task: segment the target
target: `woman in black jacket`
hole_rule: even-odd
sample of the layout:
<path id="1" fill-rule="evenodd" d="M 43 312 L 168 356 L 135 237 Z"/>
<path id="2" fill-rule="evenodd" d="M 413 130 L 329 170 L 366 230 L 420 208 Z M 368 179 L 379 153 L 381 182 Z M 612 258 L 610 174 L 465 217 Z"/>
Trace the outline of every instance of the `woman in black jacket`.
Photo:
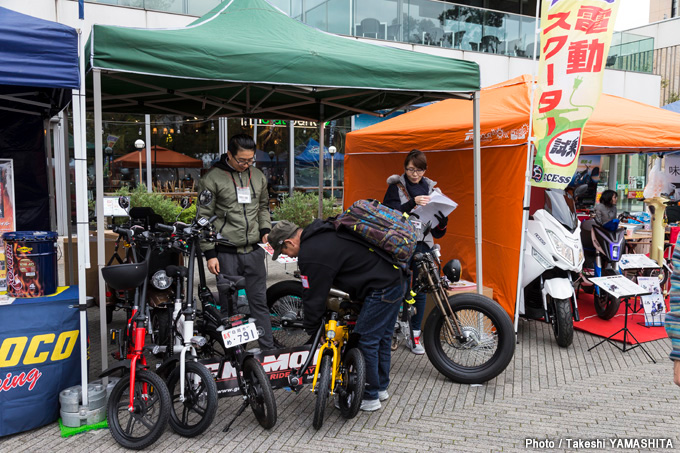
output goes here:
<path id="1" fill-rule="evenodd" d="M 441 192 L 436 186 L 436 182 L 424 176 L 427 166 L 427 160 L 425 154 L 421 151 L 414 149 L 407 156 L 404 162 L 404 174 L 391 176 L 387 179 L 388 187 L 383 202 L 387 206 L 409 214 L 418 206 L 426 206 L 430 201 L 430 196 L 434 191 Z M 442 238 L 446 232 L 448 218 L 439 213 L 436 217 L 439 223 L 426 232 L 426 227 L 414 217 L 411 219 L 418 232 L 418 243 L 415 252 L 426 252 L 431 250 L 434 244 L 433 238 Z M 426 293 L 420 293 L 415 296 L 416 313 L 411 319 L 414 332 L 414 341 L 410 348 L 414 354 L 424 354 L 424 349 L 420 342 L 421 326 L 425 308 Z"/>

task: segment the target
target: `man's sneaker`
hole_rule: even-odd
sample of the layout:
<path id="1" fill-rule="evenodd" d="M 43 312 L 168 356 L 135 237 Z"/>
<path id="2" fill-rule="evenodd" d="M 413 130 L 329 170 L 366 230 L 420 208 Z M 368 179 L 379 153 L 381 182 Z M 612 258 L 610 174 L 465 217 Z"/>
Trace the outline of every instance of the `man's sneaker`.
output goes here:
<path id="1" fill-rule="evenodd" d="M 365 400 L 362 400 L 360 408 L 361 410 L 371 412 L 379 410 L 382 407 L 379 399 L 372 400 L 368 400 L 364 399 Z"/>
<path id="2" fill-rule="evenodd" d="M 420 331 L 414 331 L 413 342 L 412 346 L 411 347 L 411 352 L 417 355 L 421 355 L 425 353 L 425 351 L 421 343 L 421 338 Z"/>
<path id="3" fill-rule="evenodd" d="M 378 393 L 379 401 L 381 401 L 381 402 L 386 400 L 390 397 L 386 389 L 385 391 L 379 391 Z"/>

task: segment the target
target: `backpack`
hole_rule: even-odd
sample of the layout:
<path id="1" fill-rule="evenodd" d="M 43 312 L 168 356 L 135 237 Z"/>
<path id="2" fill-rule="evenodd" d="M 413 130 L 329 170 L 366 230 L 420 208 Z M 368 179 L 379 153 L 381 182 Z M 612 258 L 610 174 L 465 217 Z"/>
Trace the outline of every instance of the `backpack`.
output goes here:
<path id="1" fill-rule="evenodd" d="M 408 266 L 408 262 L 411 258 L 415 250 L 417 242 L 417 236 L 416 229 L 408 219 L 408 215 L 386 206 L 375 200 L 358 200 L 345 211 L 329 221 L 339 230 L 343 229 L 352 233 L 366 242 L 385 252 L 391 260 L 405 270 Z"/>

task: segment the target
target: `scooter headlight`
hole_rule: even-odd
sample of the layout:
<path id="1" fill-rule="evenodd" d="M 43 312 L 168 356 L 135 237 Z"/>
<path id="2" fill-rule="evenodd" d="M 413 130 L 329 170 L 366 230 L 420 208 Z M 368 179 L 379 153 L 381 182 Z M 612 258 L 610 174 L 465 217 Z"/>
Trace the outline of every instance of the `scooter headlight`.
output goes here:
<path id="1" fill-rule="evenodd" d="M 573 249 L 560 239 L 555 233 L 550 230 L 546 230 L 550 239 L 558 254 L 564 258 L 568 262 L 572 264 L 574 263 L 574 256 Z"/>
<path id="2" fill-rule="evenodd" d="M 167 276 L 165 270 L 158 270 L 152 277 L 151 282 L 154 287 L 160 290 L 164 290 L 168 288 L 172 285 L 173 281 L 172 277 Z"/>

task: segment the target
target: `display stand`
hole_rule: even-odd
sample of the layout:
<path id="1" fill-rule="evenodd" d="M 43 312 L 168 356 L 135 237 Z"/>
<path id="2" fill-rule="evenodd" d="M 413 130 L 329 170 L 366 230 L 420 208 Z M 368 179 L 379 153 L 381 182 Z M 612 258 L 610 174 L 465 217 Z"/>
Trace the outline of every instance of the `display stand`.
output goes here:
<path id="1" fill-rule="evenodd" d="M 606 342 L 611 344 L 623 352 L 629 351 L 638 347 L 640 347 L 651 360 L 656 363 L 654 359 L 644 346 L 637 340 L 627 326 L 630 304 L 635 302 L 638 296 L 642 296 L 651 294 L 650 292 L 621 275 L 592 278 L 591 281 L 598 287 L 619 300 L 625 304 L 624 327 L 604 339 L 588 349 L 588 352 Z M 623 332 L 623 347 L 613 341 L 613 337 Z M 635 341 L 630 345 L 626 342 L 628 335 Z"/>

